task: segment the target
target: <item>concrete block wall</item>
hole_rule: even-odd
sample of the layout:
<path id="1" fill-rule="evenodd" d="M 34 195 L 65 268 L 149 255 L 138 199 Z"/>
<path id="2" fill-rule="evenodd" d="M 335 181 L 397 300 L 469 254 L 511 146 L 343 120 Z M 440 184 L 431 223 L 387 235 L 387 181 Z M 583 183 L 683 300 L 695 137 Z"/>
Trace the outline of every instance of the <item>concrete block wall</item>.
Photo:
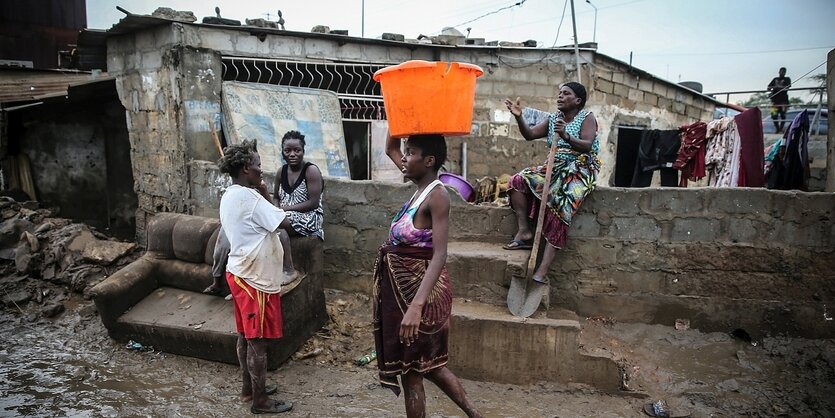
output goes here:
<path id="1" fill-rule="evenodd" d="M 552 272 L 551 302 L 570 308 L 583 315 L 603 315 L 626 321 L 672 324 L 678 318 L 689 319 L 693 327 L 710 330 L 745 329 L 753 335 L 757 332 L 781 332 L 814 337 L 835 335 L 835 325 L 826 319 L 835 300 L 835 196 L 829 193 L 780 192 L 761 189 L 668 189 L 646 190 L 602 188 L 593 193 L 579 213 L 571 230 L 568 247 L 559 255 Z"/>
<path id="2" fill-rule="evenodd" d="M 116 76 L 116 85 L 120 100 L 126 111 L 126 119 L 131 151 L 131 160 L 138 203 L 136 221 L 138 242 L 145 244 L 145 228 L 148 216 L 160 212 L 187 212 L 188 185 L 187 156 L 187 144 L 184 140 L 183 117 L 183 102 L 180 94 L 182 77 L 179 66 L 179 52 L 174 46 L 180 41 L 176 23 L 108 38 L 108 69 L 110 75 Z"/>
<path id="3" fill-rule="evenodd" d="M 831 317 L 835 300 L 835 195 L 826 193 L 778 192 L 759 189 L 638 189 L 600 188 L 584 203 L 572 227 L 567 248 L 559 253 L 550 274 L 552 285 L 551 306 L 569 308 L 584 316 L 603 315 L 626 321 L 672 324 L 678 318 L 690 319 L 692 327 L 708 330 L 745 329 L 754 336 L 758 332 L 782 332 L 810 337 L 835 336 L 835 324 L 824 318 Z M 410 186 L 327 179 L 325 191 L 325 267 L 327 287 L 368 292 L 377 249 L 385 241 L 390 218 L 411 195 Z M 515 231 L 515 220 L 510 209 L 467 205 L 453 193 L 450 241 L 506 242 Z"/>

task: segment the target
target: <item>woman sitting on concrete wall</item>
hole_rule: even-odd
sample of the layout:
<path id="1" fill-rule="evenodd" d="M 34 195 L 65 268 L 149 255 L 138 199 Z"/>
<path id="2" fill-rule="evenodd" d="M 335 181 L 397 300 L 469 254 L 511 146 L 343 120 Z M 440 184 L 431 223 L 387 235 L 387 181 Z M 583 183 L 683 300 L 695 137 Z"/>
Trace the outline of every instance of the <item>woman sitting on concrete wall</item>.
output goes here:
<path id="1" fill-rule="evenodd" d="M 322 196 L 324 185 L 322 175 L 319 168 L 314 164 L 304 161 L 305 145 L 305 136 L 298 131 L 290 130 L 282 137 L 282 157 L 287 163 L 280 168 L 276 175 L 274 194 L 275 199 L 279 207 L 285 211 L 295 234 L 303 236 L 315 236 L 323 240 L 323 219 Z"/>
<path id="2" fill-rule="evenodd" d="M 600 164 L 598 157 L 599 143 L 597 136 L 598 126 L 593 113 L 583 110 L 587 99 L 586 89 L 580 83 L 570 82 L 560 86 L 557 102 L 558 111 L 537 125 L 529 127 L 522 118 L 522 106 L 519 98 L 514 102 L 507 98 L 504 103 L 515 117 L 523 137 L 528 141 L 546 137 L 549 148 L 556 139 L 557 148 L 555 153 L 547 203 L 548 210 L 545 215 L 542 233 L 548 243 L 540 264 L 533 276 L 534 281 L 545 283 L 548 270 L 558 250 L 564 248 L 571 220 L 583 201 L 594 188 Z M 545 181 L 546 163 L 525 169 L 512 177 L 509 183 L 509 195 L 511 206 L 516 213 L 518 230 L 511 242 L 503 247 L 508 250 L 531 249 L 534 236 L 529 223 L 537 214 Z"/>
<path id="3" fill-rule="evenodd" d="M 292 236 L 315 236 L 323 240 L 323 213 L 322 202 L 323 180 L 320 170 L 316 165 L 304 161 L 304 135 L 297 131 L 286 132 L 282 139 L 282 156 L 287 163 L 277 172 L 273 198 L 273 202 L 286 213 L 286 217 L 281 226 L 286 233 Z M 223 279 L 225 273 L 230 246 L 222 226 L 214 250 L 213 282 L 203 293 L 219 295 L 228 294 Z M 281 284 L 289 284 L 297 276 L 289 275 Z M 285 264 L 293 264 L 288 250 L 285 254 Z"/>

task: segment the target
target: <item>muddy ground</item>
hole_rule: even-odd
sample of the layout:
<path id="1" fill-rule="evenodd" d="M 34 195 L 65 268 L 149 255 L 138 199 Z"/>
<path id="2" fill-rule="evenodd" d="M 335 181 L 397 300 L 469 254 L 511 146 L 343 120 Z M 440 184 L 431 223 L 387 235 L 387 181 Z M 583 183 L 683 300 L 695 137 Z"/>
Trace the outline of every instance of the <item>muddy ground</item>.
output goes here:
<path id="1" fill-rule="evenodd" d="M 248 416 L 248 407 L 237 402 L 239 379 L 235 366 L 162 353 L 147 346 L 137 351 L 109 338 L 96 313 L 93 303 L 84 296 L 89 287 L 139 255 L 130 244 L 119 243 L 87 227 L 54 217 L 50 211 L 0 202 L 0 212 L 5 220 L 0 228 L 0 300 L 0 416 L 85 417 L 163 416 L 207 417 Z M 675 413 L 688 413 L 695 417 L 780 416 L 833 417 L 835 408 L 835 341 L 779 338 L 750 341 L 727 334 L 644 324 L 619 324 L 605 318 L 584 319 L 581 341 L 586 351 L 614 356 L 627 370 L 629 393 L 605 394 L 586 386 L 545 383 L 523 386 L 467 381 L 463 384 L 484 414 L 493 417 L 639 417 L 642 405 L 652 399 L 664 398 Z M 329 324 L 267 379 L 279 385 L 281 397 L 296 403 L 289 417 L 378 417 L 403 416 L 402 400 L 377 384 L 374 364 L 358 367 L 353 360 L 372 350 L 369 297 L 327 290 Z M 426 384 L 429 416 L 453 417 L 464 415 L 434 386 Z"/>

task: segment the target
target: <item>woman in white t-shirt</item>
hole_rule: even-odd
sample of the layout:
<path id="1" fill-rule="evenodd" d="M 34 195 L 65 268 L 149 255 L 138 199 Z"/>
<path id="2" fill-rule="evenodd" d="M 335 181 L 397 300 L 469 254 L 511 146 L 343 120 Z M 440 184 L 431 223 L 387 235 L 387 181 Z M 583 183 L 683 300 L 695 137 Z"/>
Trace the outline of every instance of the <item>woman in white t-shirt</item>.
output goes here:
<path id="1" fill-rule="evenodd" d="M 234 301 L 236 325 L 238 335 L 237 352 L 242 371 L 242 387 L 240 397 L 242 401 L 251 401 L 251 412 L 256 414 L 285 412 L 292 408 L 292 403 L 269 399 L 266 384 L 267 347 L 269 340 L 283 337 L 280 297 L 281 285 L 287 275 L 295 279 L 300 275 L 293 269 L 292 260 L 285 256 L 290 250 L 288 233 L 282 229 L 288 221 L 285 212 L 274 205 L 262 177 L 260 158 L 253 142 L 245 141 L 241 144 L 227 147 L 220 163 L 221 172 L 229 174 L 233 183 L 225 192 L 220 202 L 220 217 L 224 232 L 230 247 L 226 271 L 226 278 Z"/>

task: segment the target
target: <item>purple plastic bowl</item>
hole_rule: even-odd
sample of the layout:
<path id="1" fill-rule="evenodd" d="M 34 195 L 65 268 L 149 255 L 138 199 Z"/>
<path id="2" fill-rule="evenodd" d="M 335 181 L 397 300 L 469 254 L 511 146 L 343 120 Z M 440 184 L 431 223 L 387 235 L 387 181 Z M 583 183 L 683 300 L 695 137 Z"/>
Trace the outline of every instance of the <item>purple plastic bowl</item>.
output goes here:
<path id="1" fill-rule="evenodd" d="M 444 184 L 451 186 L 456 189 L 464 200 L 468 202 L 473 202 L 475 199 L 475 191 L 472 185 L 464 178 L 458 175 L 450 173 L 440 173 L 437 178 Z"/>

